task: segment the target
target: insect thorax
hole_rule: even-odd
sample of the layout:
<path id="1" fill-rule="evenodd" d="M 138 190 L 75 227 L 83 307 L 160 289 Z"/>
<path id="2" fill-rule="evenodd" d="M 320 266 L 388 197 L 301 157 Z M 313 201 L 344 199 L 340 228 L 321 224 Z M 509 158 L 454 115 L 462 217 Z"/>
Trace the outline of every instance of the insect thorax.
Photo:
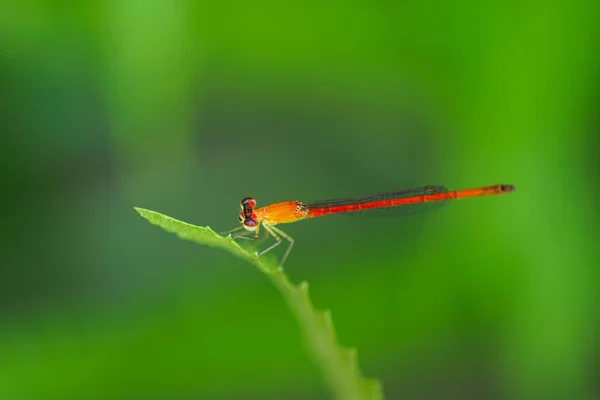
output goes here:
<path id="1" fill-rule="evenodd" d="M 295 201 L 295 212 L 299 214 L 301 214 L 302 217 L 306 217 L 306 216 L 310 211 L 310 209 L 303 203 L 299 201 Z"/>

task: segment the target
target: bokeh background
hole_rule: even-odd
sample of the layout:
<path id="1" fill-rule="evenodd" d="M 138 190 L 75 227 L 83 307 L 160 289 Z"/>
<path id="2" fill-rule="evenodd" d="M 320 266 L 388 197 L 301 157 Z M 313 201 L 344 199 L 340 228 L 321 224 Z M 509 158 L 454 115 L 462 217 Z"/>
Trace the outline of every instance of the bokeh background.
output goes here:
<path id="1" fill-rule="evenodd" d="M 288 226 L 297 243 L 285 267 L 293 282 L 308 280 L 316 307 L 331 309 L 341 344 L 358 347 L 360 366 L 367 376 L 382 378 L 387 399 L 595 399 L 600 394 L 599 301 L 599 128 L 600 82 L 598 1 L 546 2 L 392 2 L 388 1 L 222 2 L 114 0 L 79 2 L 3 2 L 0 8 L 0 173 L 2 213 L 0 233 L 0 399 L 329 399 L 330 395 L 303 345 L 297 324 L 277 292 L 257 269 L 225 252 L 182 241 L 142 220 L 132 209 L 136 205 L 222 231 L 236 226 L 240 198 L 252 194 L 261 205 L 290 199 L 315 200 L 441 183 L 453 189 L 501 183 L 517 184 L 516 195 L 463 200 L 434 213 L 403 218 L 321 218 Z"/>

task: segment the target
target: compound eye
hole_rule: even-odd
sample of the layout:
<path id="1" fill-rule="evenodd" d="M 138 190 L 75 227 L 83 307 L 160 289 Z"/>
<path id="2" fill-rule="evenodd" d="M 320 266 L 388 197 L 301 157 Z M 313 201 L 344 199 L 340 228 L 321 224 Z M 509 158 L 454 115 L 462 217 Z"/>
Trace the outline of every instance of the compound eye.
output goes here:
<path id="1" fill-rule="evenodd" d="M 250 219 L 254 217 L 254 208 L 256 205 L 256 200 L 251 197 L 247 197 L 243 199 L 242 199 L 241 203 L 242 213 L 245 219 Z"/>
<path id="2" fill-rule="evenodd" d="M 244 208 L 248 207 L 252 209 L 254 209 L 256 206 L 256 201 L 254 198 L 250 197 L 245 197 L 247 198 L 242 199 L 241 204 L 242 208 Z"/>
<path id="3" fill-rule="evenodd" d="M 243 222 L 245 230 L 252 231 L 256 230 L 259 224 L 257 220 L 248 218 L 250 219 L 245 219 Z"/>

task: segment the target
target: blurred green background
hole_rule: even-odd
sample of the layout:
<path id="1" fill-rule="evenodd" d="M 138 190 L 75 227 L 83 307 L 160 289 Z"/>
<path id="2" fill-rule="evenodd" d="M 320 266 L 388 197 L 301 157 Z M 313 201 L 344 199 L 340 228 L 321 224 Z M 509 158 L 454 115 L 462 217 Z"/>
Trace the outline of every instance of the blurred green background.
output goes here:
<path id="1" fill-rule="evenodd" d="M 322 218 L 291 225 L 285 230 L 297 240 L 285 269 L 293 281 L 308 280 L 316 307 L 331 308 L 340 343 L 357 347 L 363 373 L 382 379 L 387 399 L 592 399 L 600 393 L 599 302 L 599 185 L 600 25 L 597 1 L 549 2 L 432 2 L 348 1 L 343 3 L 217 2 L 117 0 L 80 2 L 3 2 L 0 8 L 0 171 L 3 211 L 0 227 L 0 399 L 329 399 L 329 393 L 305 349 L 296 323 L 278 293 L 254 267 L 224 252 L 184 242 L 142 220 L 131 207 L 139 206 L 222 231 L 236 226 L 240 198 L 253 195 L 261 205 L 295 199 L 308 201 L 440 183 L 454 189 L 501 183 L 516 184 L 516 195 L 463 200 L 435 213 L 404 218 Z"/>

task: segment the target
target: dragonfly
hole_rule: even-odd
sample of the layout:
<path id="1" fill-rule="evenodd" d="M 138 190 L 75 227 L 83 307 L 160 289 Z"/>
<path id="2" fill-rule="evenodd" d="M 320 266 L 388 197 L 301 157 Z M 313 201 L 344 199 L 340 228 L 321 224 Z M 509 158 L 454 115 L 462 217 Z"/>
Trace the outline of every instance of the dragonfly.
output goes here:
<path id="1" fill-rule="evenodd" d="M 311 202 L 302 202 L 297 200 L 281 202 L 258 208 L 256 200 L 252 197 L 244 197 L 240 203 L 241 211 L 238 217 L 240 225 L 224 234 L 230 234 L 244 229 L 246 234 L 234 235 L 232 239 L 258 240 L 261 226 L 276 241 L 263 250 L 255 253 L 255 260 L 280 245 L 285 238 L 289 244 L 279 263 L 282 268 L 291 251 L 295 240 L 277 226 L 312 218 L 343 213 L 355 213 L 378 210 L 390 215 L 407 215 L 435 210 L 453 200 L 474 197 L 502 195 L 516 191 L 515 185 L 503 184 L 490 186 L 450 191 L 443 186 L 436 186 L 432 185 L 377 194 L 333 199 Z"/>

